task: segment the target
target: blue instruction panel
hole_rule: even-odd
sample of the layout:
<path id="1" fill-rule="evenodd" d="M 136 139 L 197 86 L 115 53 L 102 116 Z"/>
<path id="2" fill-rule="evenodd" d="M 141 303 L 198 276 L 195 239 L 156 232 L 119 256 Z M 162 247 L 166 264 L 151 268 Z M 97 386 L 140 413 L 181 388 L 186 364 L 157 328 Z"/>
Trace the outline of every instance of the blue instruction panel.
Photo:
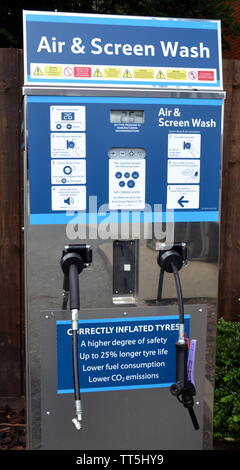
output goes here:
<path id="1" fill-rule="evenodd" d="M 168 387 L 176 380 L 176 356 L 175 344 L 178 339 L 179 317 L 175 315 L 157 317 L 146 317 L 119 319 L 80 320 L 78 333 L 79 359 L 79 369 L 80 387 L 82 392 L 91 392 L 128 389 Z M 71 321 L 59 320 L 56 322 L 57 336 L 57 346 L 58 394 L 73 393 L 72 356 L 72 338 Z M 186 336 L 189 337 L 190 315 L 185 315 L 185 326 Z"/>
<path id="2" fill-rule="evenodd" d="M 24 37 L 24 66 L 25 84 L 69 86 L 82 85 L 136 87 L 180 87 L 222 89 L 221 61 L 221 44 L 220 21 L 214 20 L 199 20 L 138 17 L 130 16 L 96 15 L 69 13 L 24 11 L 23 15 Z"/>
<path id="3" fill-rule="evenodd" d="M 111 217 L 111 222 L 116 222 L 120 213 L 131 216 L 139 214 L 140 220 L 158 221 L 155 216 L 160 213 L 164 222 L 168 212 L 173 211 L 175 222 L 219 221 L 219 198 L 221 155 L 222 99 L 151 98 L 123 97 L 84 97 L 28 96 L 27 101 L 28 155 L 30 194 L 30 224 L 65 224 L 70 222 L 77 223 L 99 223 Z"/>

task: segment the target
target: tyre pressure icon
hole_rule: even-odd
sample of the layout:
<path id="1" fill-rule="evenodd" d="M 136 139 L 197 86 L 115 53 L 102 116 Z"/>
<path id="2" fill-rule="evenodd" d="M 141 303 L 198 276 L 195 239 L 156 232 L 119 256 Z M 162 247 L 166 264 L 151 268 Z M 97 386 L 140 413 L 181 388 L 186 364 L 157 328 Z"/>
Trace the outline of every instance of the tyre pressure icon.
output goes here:
<path id="1" fill-rule="evenodd" d="M 69 175 L 71 174 L 73 169 L 72 168 L 72 167 L 68 165 L 64 167 L 63 170 L 64 174 Z"/>

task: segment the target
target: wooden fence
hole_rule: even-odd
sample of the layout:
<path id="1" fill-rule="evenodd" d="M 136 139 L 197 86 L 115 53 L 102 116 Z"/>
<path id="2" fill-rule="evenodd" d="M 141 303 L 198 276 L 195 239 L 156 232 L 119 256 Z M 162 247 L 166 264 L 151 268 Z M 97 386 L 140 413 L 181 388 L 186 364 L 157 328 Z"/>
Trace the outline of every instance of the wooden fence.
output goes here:
<path id="1" fill-rule="evenodd" d="M 15 49 L 0 49 L 0 396 L 21 396 L 23 392 L 23 327 L 24 323 L 22 303 L 23 293 L 22 270 L 22 243 L 21 230 L 22 198 L 21 194 L 22 176 L 22 168 L 19 145 L 20 106 L 22 75 L 22 51 Z"/>
<path id="2" fill-rule="evenodd" d="M 240 61 L 225 60 L 223 69 L 224 71 L 224 88 L 227 93 L 227 98 L 225 104 L 224 131 L 222 178 L 221 229 L 219 290 L 218 307 L 218 315 L 223 316 L 225 320 L 236 320 L 240 321 L 240 290 Z"/>
<path id="3" fill-rule="evenodd" d="M 0 264 L 0 380 L 0 397 L 21 397 L 24 393 L 24 358 L 23 354 L 24 346 L 23 289 L 23 249 L 21 228 L 22 224 L 23 202 L 22 191 L 22 163 L 20 153 L 19 131 L 20 127 L 20 112 L 22 77 L 22 51 L 15 49 L 0 49 Z M 240 304 L 238 300 L 240 296 L 240 61 L 224 61 L 224 86 L 226 91 L 224 145 L 222 196 L 222 213 L 220 259 L 219 300 L 218 314 L 228 320 L 239 320 Z"/>

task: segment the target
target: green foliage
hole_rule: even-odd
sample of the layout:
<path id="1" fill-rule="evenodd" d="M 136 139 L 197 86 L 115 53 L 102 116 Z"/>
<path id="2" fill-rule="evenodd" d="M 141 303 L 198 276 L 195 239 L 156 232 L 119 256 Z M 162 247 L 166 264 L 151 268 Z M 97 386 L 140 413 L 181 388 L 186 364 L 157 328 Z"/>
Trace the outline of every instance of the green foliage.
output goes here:
<path id="1" fill-rule="evenodd" d="M 213 423 L 214 437 L 223 439 L 228 437 L 233 439 L 240 440 L 240 322 L 227 322 L 220 318 L 217 324 L 217 342 L 216 359 L 215 382 L 215 392 L 214 415 Z"/>

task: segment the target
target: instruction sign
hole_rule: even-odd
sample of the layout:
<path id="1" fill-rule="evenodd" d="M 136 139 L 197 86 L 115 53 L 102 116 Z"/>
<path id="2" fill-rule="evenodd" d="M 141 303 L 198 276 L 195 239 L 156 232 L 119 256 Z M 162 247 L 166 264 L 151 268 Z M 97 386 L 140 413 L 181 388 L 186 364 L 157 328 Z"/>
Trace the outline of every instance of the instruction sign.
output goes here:
<path id="1" fill-rule="evenodd" d="M 75 210 L 78 211 L 86 209 L 86 190 L 85 186 L 52 186 L 52 209 L 55 211 L 71 211 Z"/>
<path id="2" fill-rule="evenodd" d="M 201 150 L 201 133 L 191 133 L 193 134 L 185 133 L 169 133 L 168 140 L 168 157 L 177 158 L 200 158 Z M 160 118 L 161 125 L 164 121 L 164 119 Z"/>
<path id="3" fill-rule="evenodd" d="M 109 210 L 125 209 L 129 210 L 130 209 L 134 210 L 136 209 L 143 210 L 145 207 L 145 158 L 139 159 L 115 159 L 109 158 Z"/>
<path id="4" fill-rule="evenodd" d="M 182 87 L 222 89 L 220 21 L 214 20 L 201 20 L 154 18 L 129 16 L 97 15 L 51 12 L 23 11 L 24 29 L 24 44 L 25 84 L 52 84 L 62 86 L 88 85 L 101 86 L 107 85 L 152 87 L 173 86 Z"/>
<path id="5" fill-rule="evenodd" d="M 72 134 L 66 133 L 51 133 L 51 157 L 62 158 L 85 158 L 86 154 L 86 139 L 85 133 Z"/>
<path id="6" fill-rule="evenodd" d="M 86 126 L 85 121 L 85 106 L 76 106 L 72 107 L 66 106 L 51 106 L 50 115 L 51 131 L 85 131 Z"/>
<path id="7" fill-rule="evenodd" d="M 123 319 L 93 320 L 80 320 L 78 332 L 80 386 L 82 392 L 88 392 L 112 390 L 146 388 L 168 387 L 175 382 L 175 353 L 175 344 L 178 338 L 179 318 L 175 315 L 163 317 L 144 317 Z M 58 393 L 73 393 L 73 387 L 71 345 L 72 338 L 71 321 L 59 320 L 57 324 L 57 343 Z M 185 314 L 186 333 L 189 337 L 190 316 Z"/>
<path id="8" fill-rule="evenodd" d="M 28 101 L 29 132 L 28 145 L 29 177 L 30 183 L 30 220 L 32 224 L 77 223 L 78 212 L 85 211 L 87 219 L 90 213 L 96 223 L 104 222 L 108 216 L 108 223 L 115 223 L 119 211 L 124 211 L 124 215 L 139 211 L 141 219 L 144 210 L 153 221 L 154 213 L 161 210 L 163 221 L 168 210 L 174 210 L 174 220 L 178 222 L 219 221 L 220 152 L 221 146 L 222 99 L 149 98 L 131 97 L 29 96 Z M 91 203 L 93 197 L 95 204 Z"/>

